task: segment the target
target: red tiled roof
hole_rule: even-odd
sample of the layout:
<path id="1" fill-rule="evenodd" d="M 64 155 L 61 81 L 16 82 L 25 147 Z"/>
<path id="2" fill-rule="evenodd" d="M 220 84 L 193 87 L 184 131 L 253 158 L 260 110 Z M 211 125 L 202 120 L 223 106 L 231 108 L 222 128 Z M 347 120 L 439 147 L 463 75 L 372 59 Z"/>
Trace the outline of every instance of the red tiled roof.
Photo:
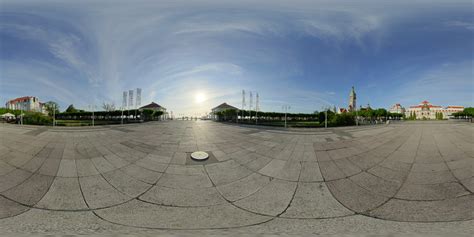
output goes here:
<path id="1" fill-rule="evenodd" d="M 447 106 L 447 108 L 459 108 L 464 109 L 464 106 Z"/>
<path id="2" fill-rule="evenodd" d="M 21 97 L 13 99 L 8 101 L 7 103 L 12 103 L 19 102 L 27 100 L 31 98 L 34 98 L 34 96 L 23 96 L 25 97 Z"/>

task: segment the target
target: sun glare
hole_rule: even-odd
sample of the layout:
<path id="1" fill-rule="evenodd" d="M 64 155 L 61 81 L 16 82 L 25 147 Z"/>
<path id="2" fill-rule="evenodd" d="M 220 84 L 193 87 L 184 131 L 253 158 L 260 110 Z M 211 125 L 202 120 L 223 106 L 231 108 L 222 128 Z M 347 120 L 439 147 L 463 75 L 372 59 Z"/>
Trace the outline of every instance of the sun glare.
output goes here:
<path id="1" fill-rule="evenodd" d="M 205 95 L 202 93 L 197 93 L 195 96 L 195 102 L 197 103 L 201 103 L 205 101 L 206 99 Z"/>

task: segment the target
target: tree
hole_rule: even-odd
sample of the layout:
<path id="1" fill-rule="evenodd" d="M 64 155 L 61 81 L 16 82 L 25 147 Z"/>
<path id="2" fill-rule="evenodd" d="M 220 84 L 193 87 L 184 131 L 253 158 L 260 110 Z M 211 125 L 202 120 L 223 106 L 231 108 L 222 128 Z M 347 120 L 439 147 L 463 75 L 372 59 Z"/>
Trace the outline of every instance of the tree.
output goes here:
<path id="1" fill-rule="evenodd" d="M 153 120 L 153 113 L 156 112 L 150 109 L 144 109 L 142 112 L 144 116 L 144 120 Z"/>
<path id="2" fill-rule="evenodd" d="M 153 112 L 152 117 L 154 119 L 155 119 L 163 115 L 165 113 L 163 111 L 157 110 Z"/>
<path id="3" fill-rule="evenodd" d="M 346 126 L 355 125 L 355 116 L 351 113 L 344 113 L 340 114 L 337 114 L 331 118 L 331 125 L 336 126 Z"/>
<path id="4" fill-rule="evenodd" d="M 324 123 L 326 118 L 325 119 L 326 114 L 325 112 L 327 111 L 320 111 L 318 115 L 318 119 L 319 123 Z M 332 111 L 328 109 L 327 112 L 327 120 L 328 122 L 332 120 L 333 116 L 334 118 L 336 114 Z"/>
<path id="5" fill-rule="evenodd" d="M 116 109 L 114 103 L 108 103 L 104 102 L 102 106 L 102 108 L 106 111 L 115 111 Z"/>
<path id="6" fill-rule="evenodd" d="M 229 120 L 229 119 L 231 120 L 235 118 L 236 118 L 237 114 L 237 110 L 233 109 L 227 109 L 223 111 L 222 110 L 222 114 L 224 118 L 224 120 Z"/>
<path id="7" fill-rule="evenodd" d="M 59 110 L 60 108 L 57 102 L 51 101 L 49 101 L 45 103 L 44 104 L 43 106 L 46 111 L 47 111 L 49 116 L 53 116 L 54 112 L 57 114 L 59 114 Z"/>
<path id="8" fill-rule="evenodd" d="M 74 113 L 79 111 L 73 106 L 73 105 L 72 103 L 71 105 L 69 105 L 65 111 L 67 113 Z"/>
<path id="9" fill-rule="evenodd" d="M 463 111 L 467 116 L 474 117 L 474 107 L 468 107 L 463 110 Z"/>
<path id="10" fill-rule="evenodd" d="M 375 116 L 379 119 L 383 117 L 386 117 L 387 115 L 387 110 L 382 108 L 378 108 L 380 109 L 375 110 Z"/>

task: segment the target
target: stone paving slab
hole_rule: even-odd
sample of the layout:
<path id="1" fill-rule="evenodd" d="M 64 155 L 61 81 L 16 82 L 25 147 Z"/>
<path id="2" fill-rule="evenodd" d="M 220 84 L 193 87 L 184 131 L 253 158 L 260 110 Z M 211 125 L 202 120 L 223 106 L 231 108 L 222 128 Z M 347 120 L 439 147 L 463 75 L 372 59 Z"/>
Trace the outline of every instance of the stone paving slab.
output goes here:
<path id="1" fill-rule="evenodd" d="M 353 214 L 354 212 L 350 211 L 333 198 L 325 183 L 300 183 L 290 206 L 281 217 L 294 218 L 325 218 L 345 216 Z"/>
<path id="2" fill-rule="evenodd" d="M 247 128 L 206 121 L 169 121 L 129 125 L 121 127 L 109 126 L 97 128 L 68 129 L 64 128 L 44 129 L 33 137 L 39 128 L 5 125 L 0 125 L 0 134 L 8 135 L 0 141 L 0 232 L 95 233 L 182 233 L 196 229 L 204 233 L 291 233 L 306 234 L 310 233 L 339 234 L 358 232 L 365 233 L 473 233 L 474 203 L 473 141 L 474 126 L 467 124 L 445 123 L 402 123 L 369 127 L 352 127 L 332 129 L 312 129 L 267 131 L 261 128 Z M 187 154 L 201 148 L 212 153 L 216 159 L 209 163 L 187 163 Z"/>
<path id="3" fill-rule="evenodd" d="M 247 212 L 228 204 L 206 207 L 178 208 L 146 203 L 134 200 L 116 207 L 96 211 L 97 215 L 104 219 L 113 223 L 121 224 L 129 226 L 155 228 L 190 229 L 223 228 L 235 227 L 251 225 L 257 223 L 262 223 L 272 218 Z M 227 218 L 222 218 L 224 216 Z"/>
<path id="4" fill-rule="evenodd" d="M 234 204 L 246 210 L 250 211 L 254 213 L 260 213 L 265 215 L 276 216 L 283 213 L 288 207 L 291 202 L 295 192 L 297 184 L 293 182 L 286 181 L 273 179 L 271 182 L 253 194 L 247 197 L 234 202 Z"/>
<path id="5" fill-rule="evenodd" d="M 100 175 L 93 175 L 95 176 L 80 177 L 79 181 L 83 197 L 89 209 L 94 209 L 108 207 L 123 203 L 131 199 L 132 198 L 120 191 L 113 186 L 109 183 Z"/>

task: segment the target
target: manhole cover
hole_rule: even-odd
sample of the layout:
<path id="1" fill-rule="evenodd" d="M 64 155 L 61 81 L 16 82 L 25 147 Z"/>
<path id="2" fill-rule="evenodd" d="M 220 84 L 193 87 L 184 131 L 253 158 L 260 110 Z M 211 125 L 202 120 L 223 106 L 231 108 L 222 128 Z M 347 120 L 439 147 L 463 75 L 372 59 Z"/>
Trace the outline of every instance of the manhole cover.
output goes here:
<path id="1" fill-rule="evenodd" d="M 191 158 L 194 160 L 201 161 L 207 160 L 209 158 L 209 154 L 205 152 L 201 151 L 196 151 L 191 154 Z"/>

